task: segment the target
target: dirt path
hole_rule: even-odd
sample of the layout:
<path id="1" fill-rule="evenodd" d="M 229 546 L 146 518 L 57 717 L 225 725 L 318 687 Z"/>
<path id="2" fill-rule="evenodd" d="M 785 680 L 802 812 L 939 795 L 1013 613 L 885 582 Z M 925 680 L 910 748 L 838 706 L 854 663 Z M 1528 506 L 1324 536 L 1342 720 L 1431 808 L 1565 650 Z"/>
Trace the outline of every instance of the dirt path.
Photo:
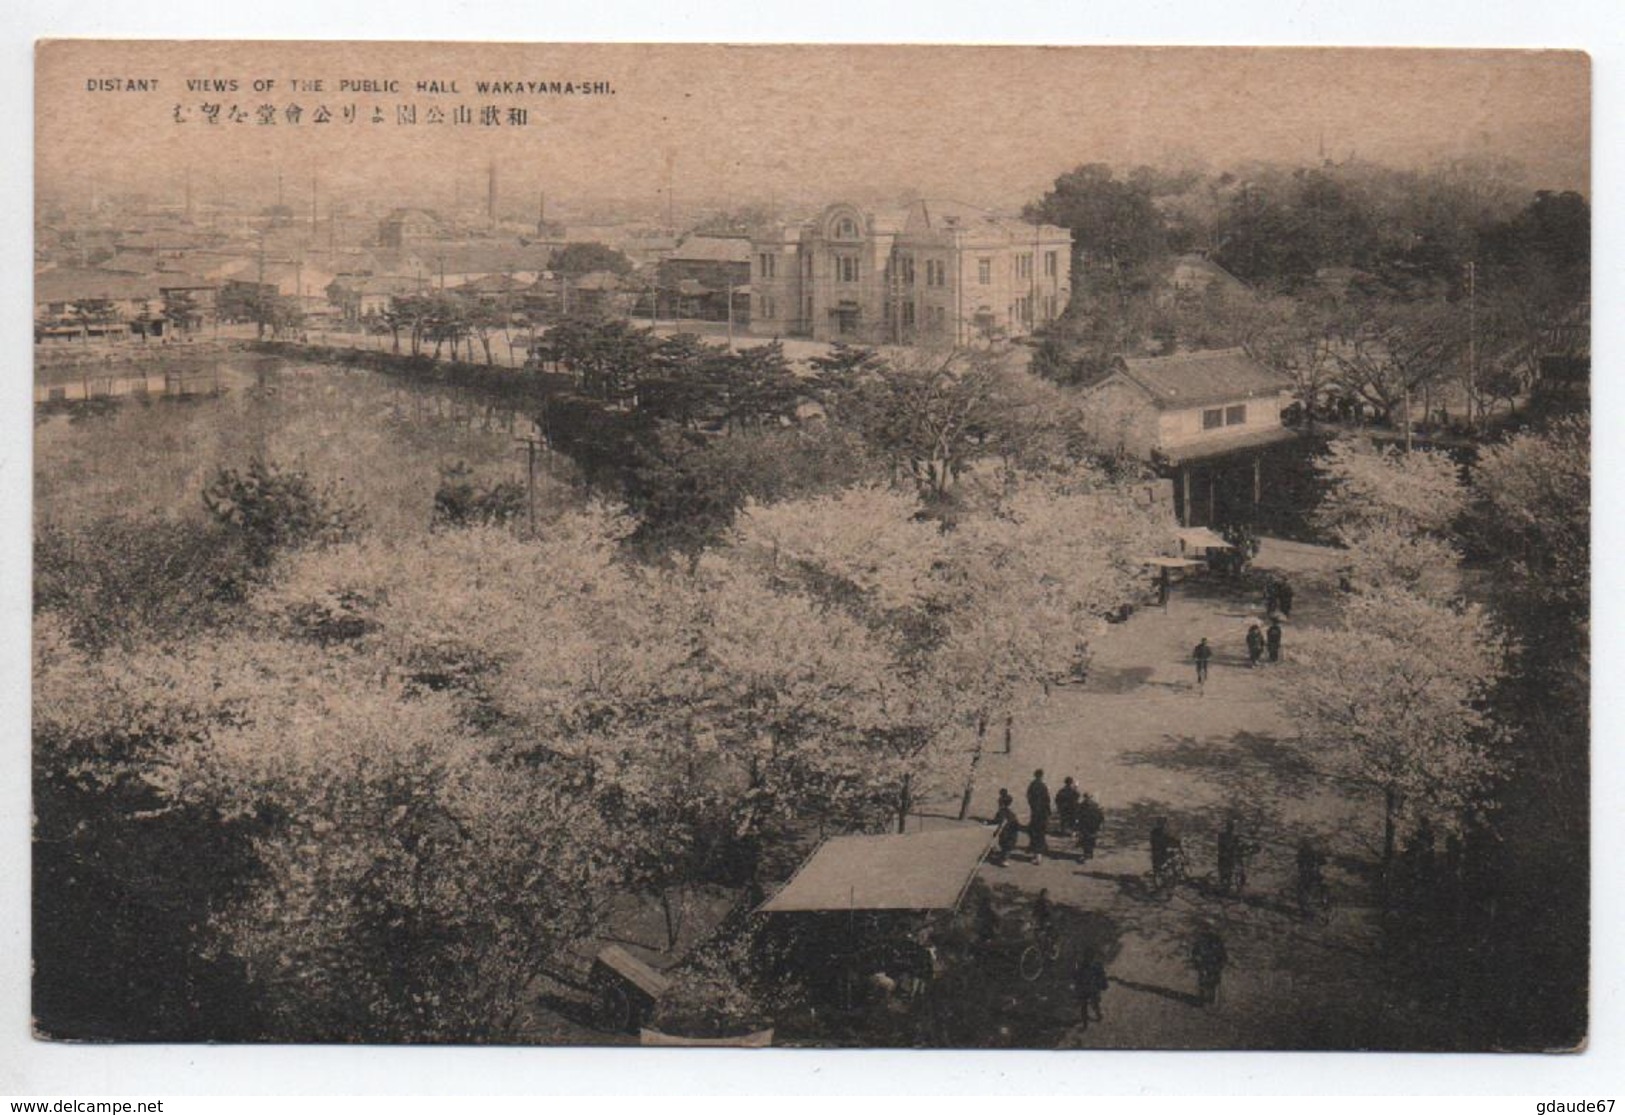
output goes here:
<path id="1" fill-rule="evenodd" d="M 1010 789 L 1025 820 L 1024 792 L 1035 768 L 1043 768 L 1052 793 L 1069 773 L 1100 801 L 1108 817 L 1097 857 L 1085 865 L 1071 847 L 1037 865 L 1025 859 L 983 869 L 988 882 L 1017 902 L 1047 886 L 1054 901 L 1103 931 L 1111 986 L 1105 997 L 1105 1021 L 1083 1029 L 1071 1025 L 1069 993 L 1053 988 L 1032 1024 L 1050 1029 L 1044 1044 L 1111 1047 L 1352 1048 L 1443 1040 L 1444 1026 L 1417 1005 L 1385 993 L 1370 870 L 1380 828 L 1375 803 L 1328 781 L 1269 691 L 1269 668 L 1249 669 L 1242 640 L 1260 605 L 1212 588 L 1180 590 L 1167 610 L 1144 610 L 1100 639 L 1088 683 L 1055 690 L 1041 707 L 1015 724 L 1013 753 L 985 757 L 971 814 L 989 816 L 999 787 Z M 1300 921 L 1291 900 L 1296 842 L 1313 835 L 1331 855 L 1327 876 L 1337 904 L 1328 925 Z M 1260 849 L 1251 866 L 1248 894 L 1239 899 L 1214 894 L 1215 833 L 1232 810 Z M 1149 893 L 1147 831 L 1158 816 L 1182 837 L 1196 881 L 1161 899 Z M 1205 921 L 1224 935 L 1231 961 L 1217 1006 L 1199 1007 L 1187 954 L 1191 935 Z M 1293 622 L 1302 625 L 1328 613 L 1329 600 L 1317 599 L 1309 574 L 1334 556 L 1286 552 L 1299 590 Z M 1205 691 L 1196 688 L 1189 650 L 1205 634 L 1217 652 Z M 1292 625 L 1283 644 L 1291 655 Z"/>

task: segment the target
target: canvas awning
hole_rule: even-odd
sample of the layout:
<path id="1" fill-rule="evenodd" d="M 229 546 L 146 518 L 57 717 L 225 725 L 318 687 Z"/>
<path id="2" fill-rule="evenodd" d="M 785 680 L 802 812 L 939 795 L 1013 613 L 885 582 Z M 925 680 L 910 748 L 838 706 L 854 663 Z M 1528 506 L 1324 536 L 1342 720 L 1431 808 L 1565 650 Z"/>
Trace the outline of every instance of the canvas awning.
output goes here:
<path id="1" fill-rule="evenodd" d="M 760 907 L 762 913 L 863 910 L 935 910 L 956 908 L 994 839 L 995 830 L 992 826 L 970 825 L 908 834 L 841 836 L 825 840 L 778 893 Z"/>
<path id="2" fill-rule="evenodd" d="M 1176 536 L 1185 552 L 1202 551 L 1212 548 L 1225 549 L 1231 548 L 1231 543 L 1210 529 L 1203 527 L 1195 527 L 1176 530 Z"/>
<path id="3" fill-rule="evenodd" d="M 1179 557 L 1158 556 L 1139 558 L 1141 564 L 1162 568 L 1175 569 L 1183 569 L 1203 566 L 1205 562 L 1195 559 Z"/>

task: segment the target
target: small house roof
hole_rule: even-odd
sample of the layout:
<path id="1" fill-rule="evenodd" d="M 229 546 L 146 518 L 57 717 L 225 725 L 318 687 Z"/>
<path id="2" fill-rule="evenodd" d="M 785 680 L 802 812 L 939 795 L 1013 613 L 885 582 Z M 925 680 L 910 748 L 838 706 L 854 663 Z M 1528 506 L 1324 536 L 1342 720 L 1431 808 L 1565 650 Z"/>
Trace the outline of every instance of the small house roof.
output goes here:
<path id="1" fill-rule="evenodd" d="M 1291 389 L 1291 379 L 1248 356 L 1241 348 L 1222 349 L 1176 353 L 1166 356 L 1122 359 L 1118 372 L 1145 391 L 1159 409 L 1179 409 L 1280 394 Z"/>
<path id="2" fill-rule="evenodd" d="M 579 291 L 601 291 L 612 292 L 624 289 L 624 285 L 621 279 L 612 272 L 605 270 L 599 270 L 586 273 L 572 285 Z"/>
<path id="3" fill-rule="evenodd" d="M 91 268 L 58 268 L 38 273 L 35 278 L 35 303 L 72 302 L 93 299 L 105 299 L 113 301 L 135 301 L 156 299 L 160 290 L 157 275 L 134 275 Z"/>
<path id="4" fill-rule="evenodd" d="M 690 236 L 675 248 L 669 256 L 672 261 L 693 262 L 708 262 L 748 264 L 750 260 L 751 244 L 749 238 L 735 237 Z"/>
<path id="5" fill-rule="evenodd" d="M 993 826 L 967 825 L 905 834 L 839 836 L 824 841 L 782 889 L 759 908 L 768 913 L 861 910 L 931 910 L 955 908 L 995 837 Z"/>

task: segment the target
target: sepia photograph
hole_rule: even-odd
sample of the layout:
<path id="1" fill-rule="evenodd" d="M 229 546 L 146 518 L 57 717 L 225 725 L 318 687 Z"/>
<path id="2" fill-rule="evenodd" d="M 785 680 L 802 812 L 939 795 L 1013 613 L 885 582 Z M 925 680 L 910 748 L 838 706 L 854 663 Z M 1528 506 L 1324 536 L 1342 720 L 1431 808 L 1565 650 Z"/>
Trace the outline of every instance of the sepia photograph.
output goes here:
<path id="1" fill-rule="evenodd" d="M 1075 1050 L 1351 1051 L 1574 1054 L 1591 1037 L 1591 60 L 1578 50 L 1384 48 L 641 44 L 50 39 L 36 44 L 32 310 L 31 1025 L 39 1042 Z"/>

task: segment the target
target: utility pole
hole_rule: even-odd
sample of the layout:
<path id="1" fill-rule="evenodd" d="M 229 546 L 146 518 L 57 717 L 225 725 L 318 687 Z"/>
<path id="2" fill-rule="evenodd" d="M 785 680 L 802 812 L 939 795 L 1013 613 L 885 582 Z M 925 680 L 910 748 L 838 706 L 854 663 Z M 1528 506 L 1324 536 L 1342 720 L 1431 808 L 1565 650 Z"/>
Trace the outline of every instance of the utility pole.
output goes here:
<path id="1" fill-rule="evenodd" d="M 1475 407 L 1478 412 L 1476 416 L 1470 413 L 1469 417 L 1476 427 L 1482 416 L 1483 407 L 1478 398 L 1478 385 L 1476 374 L 1476 261 L 1469 261 L 1465 264 L 1469 315 L 1468 353 L 1468 395 L 1470 407 Z"/>
<path id="2" fill-rule="evenodd" d="M 1404 424 L 1404 446 L 1407 454 L 1411 452 L 1413 447 L 1413 431 L 1411 407 L 1411 388 L 1408 380 L 1404 383 L 1403 390 Z"/>
<path id="3" fill-rule="evenodd" d="M 258 270 L 254 302 L 257 331 L 257 337 L 263 338 L 267 312 L 267 301 L 265 291 L 265 235 L 262 229 L 259 235 Z"/>
<path id="4" fill-rule="evenodd" d="M 516 439 L 521 443 L 526 454 L 528 525 L 530 537 L 534 538 L 536 534 L 536 502 L 535 497 L 537 456 L 541 443 L 536 433 L 532 432 Z"/>

